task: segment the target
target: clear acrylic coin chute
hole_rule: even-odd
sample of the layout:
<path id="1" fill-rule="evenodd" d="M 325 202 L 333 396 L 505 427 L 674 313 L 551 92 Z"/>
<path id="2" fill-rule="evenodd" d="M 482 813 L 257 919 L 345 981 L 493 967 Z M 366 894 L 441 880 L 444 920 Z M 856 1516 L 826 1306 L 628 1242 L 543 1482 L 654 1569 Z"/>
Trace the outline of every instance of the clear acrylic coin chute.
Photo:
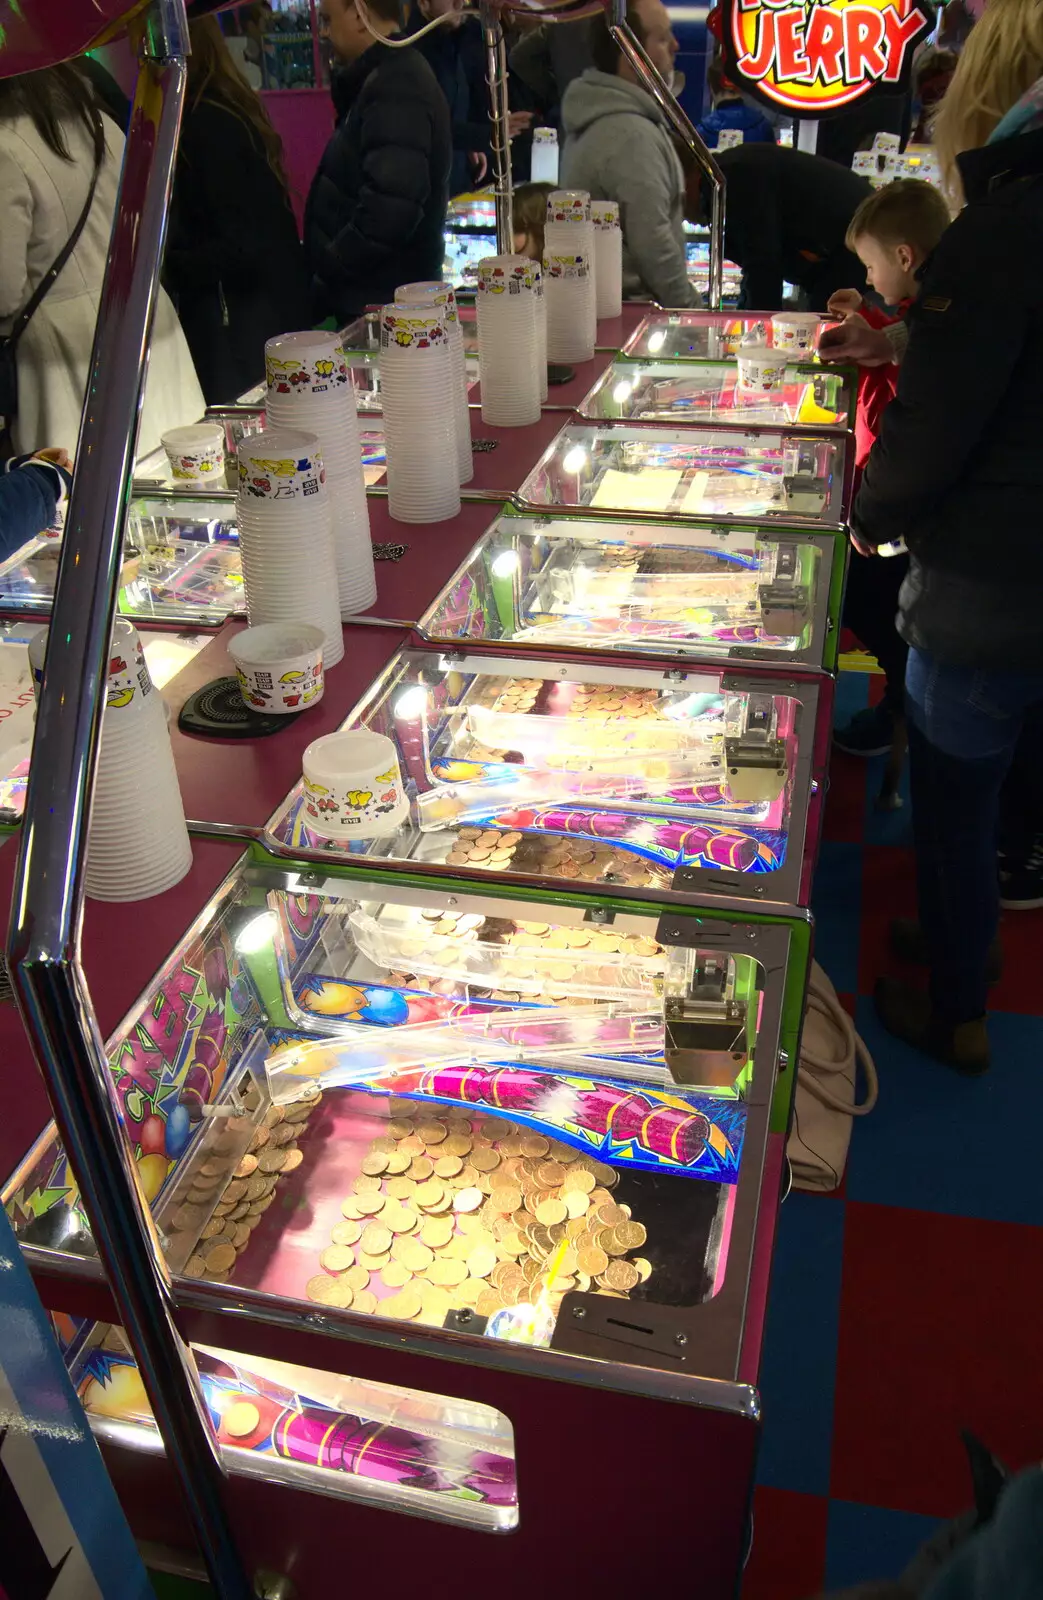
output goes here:
<path id="1" fill-rule="evenodd" d="M 328 840 L 323 824 L 336 801 L 320 789 L 299 784 L 269 822 L 268 837 L 277 848 L 368 856 L 431 873 L 439 870 L 571 886 L 649 888 L 664 893 L 736 896 L 763 903 L 806 904 L 819 823 L 819 770 L 826 734 L 818 713 L 825 679 L 702 666 L 675 668 L 517 656 L 509 660 L 475 651 L 404 650 L 397 653 L 344 725 L 369 728 L 393 740 L 409 800 L 409 815 L 377 838 Z M 369 791 L 356 797 L 362 810 L 374 799 Z"/>
<path id="2" fill-rule="evenodd" d="M 586 419 L 702 425 L 740 429 L 791 427 L 806 431 L 844 433 L 853 427 L 857 387 L 847 371 L 814 364 L 797 351 L 778 388 L 765 395 L 747 393 L 740 383 L 736 360 L 657 360 L 619 359 L 611 363 L 576 408 Z"/>
<path id="3" fill-rule="evenodd" d="M 753 919 L 741 904 L 697 912 L 586 884 L 547 897 L 379 870 L 380 863 L 299 872 L 258 859 L 233 873 L 107 1046 L 128 1137 L 169 1266 L 227 1471 L 310 1493 L 301 1505 L 334 1498 L 477 1530 L 508 1532 L 559 1483 L 559 1467 L 543 1459 L 550 1434 L 566 1459 L 582 1446 L 590 1381 L 611 1418 L 616 1403 L 655 1402 L 628 1423 L 635 1443 L 668 1405 L 682 1437 L 725 1423 L 754 1437 L 753 1391 L 765 1300 L 763 1248 L 770 1235 L 810 936 L 806 917 Z M 62 1320 L 74 1380 L 118 1482 L 146 1470 L 157 1440 L 127 1341 L 99 1311 L 93 1242 L 53 1128 L 45 1131 L 5 1189 L 4 1202 Z M 387 1382 L 377 1351 L 390 1334 L 405 1377 Z M 565 1386 L 547 1414 L 542 1382 Z"/>
<path id="4" fill-rule="evenodd" d="M 540 651 L 740 664 L 745 666 L 835 671 L 846 552 L 843 537 L 795 528 L 597 518 L 573 512 L 522 513 L 511 508 L 497 517 L 421 618 L 417 627 L 427 642 L 449 650 L 469 648 Z"/>
<path id="5" fill-rule="evenodd" d="M 835 532 L 843 531 L 849 488 L 850 466 L 845 437 L 794 431 L 760 430 L 742 431 L 696 427 L 672 428 L 607 422 L 600 424 L 569 423 L 560 431 L 519 490 L 518 499 L 530 509 L 575 507 L 603 513 L 707 521 L 736 518 L 766 526 L 777 523 Z"/>

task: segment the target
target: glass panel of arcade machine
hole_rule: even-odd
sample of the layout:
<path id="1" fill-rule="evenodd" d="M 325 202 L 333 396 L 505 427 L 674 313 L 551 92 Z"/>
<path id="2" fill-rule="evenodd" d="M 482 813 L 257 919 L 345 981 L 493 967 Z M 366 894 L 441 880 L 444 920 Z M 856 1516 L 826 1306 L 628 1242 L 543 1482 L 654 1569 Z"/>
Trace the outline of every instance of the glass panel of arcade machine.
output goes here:
<path id="1" fill-rule="evenodd" d="M 346 353 L 351 361 L 356 353 L 379 353 L 379 313 L 367 312 L 340 330 L 340 340 Z M 476 315 L 473 299 L 469 297 L 457 300 L 465 351 L 468 355 L 477 357 L 477 338 Z M 496 253 L 485 248 L 481 254 Z"/>
<path id="2" fill-rule="evenodd" d="M 171 1270 L 192 1280 L 251 1289 L 280 1302 L 391 1319 L 579 1353 L 585 1335 L 613 1339 L 613 1360 L 675 1371 L 678 1343 L 691 1347 L 691 1372 L 730 1380 L 737 1374 L 772 1098 L 789 1091 L 777 1077 L 783 1009 L 794 1004 L 804 977 L 789 923 L 741 924 L 722 916 L 591 897 L 568 905 L 445 884 L 419 888 L 357 874 L 308 880 L 260 867 L 239 869 L 110 1042 L 109 1057 L 126 1128 Z M 95 1248 L 52 1127 L 9 1182 L 3 1199 L 22 1244 L 91 1257 Z"/>
<path id="3" fill-rule="evenodd" d="M 612 363 L 579 405 L 579 414 L 592 420 L 657 421 L 672 423 L 708 423 L 718 427 L 795 426 L 812 430 L 847 431 L 852 427 L 856 387 L 846 371 L 822 367 L 798 357 L 786 370 L 783 385 L 771 394 L 751 394 L 740 389 L 736 362 L 653 362 L 622 359 Z"/>
<path id="4" fill-rule="evenodd" d="M 551 506 L 700 519 L 741 518 L 754 521 L 770 520 L 824 530 L 842 528 L 844 512 L 845 437 L 764 431 L 741 432 L 692 427 L 675 429 L 606 423 L 599 425 L 566 424 L 518 492 L 519 498 L 533 508 Z"/>
<path id="5" fill-rule="evenodd" d="M 519 1512 L 513 1429 L 508 1419 L 494 1408 L 458 1397 L 423 1392 L 193 1343 L 193 1353 L 224 1466 L 232 1474 L 270 1478 L 302 1490 L 491 1531 L 506 1532 L 518 1524 Z M 70 1374 L 95 1436 L 110 1447 L 152 1450 L 155 1432 L 150 1405 L 123 1329 L 107 1324 L 87 1324 L 75 1331 L 65 1351 Z"/>
<path id="6" fill-rule="evenodd" d="M 682 887 L 799 904 L 819 688 L 815 681 L 785 684 L 769 676 L 735 685 L 715 668 L 671 672 L 518 658 L 510 663 L 476 654 L 442 658 L 432 652 L 406 650 L 395 657 L 345 726 L 366 726 L 393 739 L 410 804 L 408 817 L 392 833 L 353 847 L 376 856 L 476 872 L 493 871 L 561 880 L 561 886 L 613 885 Z M 268 826 L 280 844 L 350 854 L 351 842 L 326 838 L 320 831 L 330 802 L 298 785 Z"/>
<path id="7" fill-rule="evenodd" d="M 734 358 L 742 342 L 772 344 L 772 316 L 763 312 L 664 311 L 653 311 L 632 333 L 623 348 L 623 355 L 666 360 L 688 359 L 711 360 Z M 815 336 L 834 321 L 824 316 Z"/>
<path id="8" fill-rule="evenodd" d="M 120 613 L 134 620 L 158 620 L 202 627 L 217 626 L 230 614 L 244 609 L 241 567 L 237 545 L 227 542 L 227 530 L 218 507 L 211 504 L 182 505 L 176 502 L 160 505 L 136 502 L 128 510 L 118 606 Z M 0 609 L 13 614 L 47 619 L 52 608 L 60 544 L 47 538 L 31 541 L 0 566 Z"/>
<path id="9" fill-rule="evenodd" d="M 830 615 L 831 594 L 842 582 L 845 547 L 838 535 L 679 523 L 631 523 L 576 517 L 509 514 L 499 516 L 420 620 L 419 629 L 431 642 L 448 645 L 524 644 L 528 646 L 736 660 L 794 662 L 813 667 L 832 666 L 839 624 Z"/>

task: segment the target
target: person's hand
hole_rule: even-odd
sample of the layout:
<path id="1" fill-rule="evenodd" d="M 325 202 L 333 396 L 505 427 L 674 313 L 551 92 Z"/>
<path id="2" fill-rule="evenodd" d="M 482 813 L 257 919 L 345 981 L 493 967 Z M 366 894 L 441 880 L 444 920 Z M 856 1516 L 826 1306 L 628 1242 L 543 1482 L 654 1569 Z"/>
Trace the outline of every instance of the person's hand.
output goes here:
<path id="1" fill-rule="evenodd" d="M 42 450 L 36 452 L 36 458 L 51 462 L 69 472 L 73 470 L 72 458 L 64 448 L 55 447 Z"/>
<path id="2" fill-rule="evenodd" d="M 471 169 L 472 180 L 476 184 L 481 184 L 486 178 L 488 171 L 488 159 L 484 152 L 477 151 L 469 153 L 468 158 Z"/>
<path id="3" fill-rule="evenodd" d="M 508 130 L 509 136 L 512 140 L 520 134 L 528 130 L 534 119 L 534 113 L 530 111 L 508 111 Z"/>
<path id="4" fill-rule="evenodd" d="M 835 292 L 830 298 L 827 304 L 827 310 L 830 315 L 839 318 L 843 318 L 858 312 L 863 303 L 863 297 L 859 291 L 852 289 L 843 289 Z"/>
<path id="5" fill-rule="evenodd" d="M 869 557 L 875 554 L 875 547 L 870 544 L 854 530 L 849 530 L 849 536 L 850 542 L 853 548 L 860 556 Z"/>
<path id="6" fill-rule="evenodd" d="M 824 362 L 854 363 L 861 366 L 872 367 L 890 364 L 894 361 L 894 351 L 884 331 L 872 328 L 861 316 L 847 316 L 846 321 L 822 331 L 818 343 L 818 354 Z"/>

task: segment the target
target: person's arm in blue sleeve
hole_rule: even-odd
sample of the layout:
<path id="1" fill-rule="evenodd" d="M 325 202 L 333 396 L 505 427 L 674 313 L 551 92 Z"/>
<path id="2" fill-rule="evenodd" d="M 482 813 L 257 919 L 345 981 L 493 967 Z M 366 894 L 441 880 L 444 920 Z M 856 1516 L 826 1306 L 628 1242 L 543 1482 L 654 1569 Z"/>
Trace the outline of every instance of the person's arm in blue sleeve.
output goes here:
<path id="1" fill-rule="evenodd" d="M 57 464 L 34 457 L 21 457 L 10 461 L 0 477 L 0 559 L 5 559 L 23 545 L 49 528 L 54 521 L 57 505 L 70 480 L 67 472 Z"/>

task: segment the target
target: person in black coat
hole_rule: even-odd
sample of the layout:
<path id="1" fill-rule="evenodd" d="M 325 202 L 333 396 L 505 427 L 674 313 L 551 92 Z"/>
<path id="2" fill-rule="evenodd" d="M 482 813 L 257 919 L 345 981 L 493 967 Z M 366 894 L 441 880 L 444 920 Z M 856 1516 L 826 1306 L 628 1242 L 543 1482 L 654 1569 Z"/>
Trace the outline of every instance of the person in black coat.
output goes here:
<path id="1" fill-rule="evenodd" d="M 966 205 L 945 233 L 925 270 L 920 296 L 908 316 L 909 345 L 853 510 L 853 533 L 867 547 L 904 537 L 912 560 L 899 600 L 899 630 L 910 646 L 906 694 L 920 926 L 892 928 L 895 950 L 930 965 L 930 995 L 886 978 L 877 985 L 877 1011 L 889 1030 L 964 1072 L 981 1072 L 990 1064 L 985 1023 L 988 971 L 995 977 L 999 904 L 1013 910 L 1043 906 L 1043 466 L 1043 391 L 1043 299 L 1038 268 L 1043 255 L 1043 76 L 996 126 L 1004 92 L 1043 73 L 1043 33 L 1034 0 L 993 0 L 973 30 L 935 125 L 943 175 L 957 173 Z M 991 128 L 988 144 L 966 149 Z"/>
<path id="2" fill-rule="evenodd" d="M 844 287 L 865 288 L 866 278 L 861 262 L 846 248 L 845 235 L 855 210 L 872 190 L 867 179 L 823 158 L 772 143 L 745 144 L 715 153 L 726 180 L 725 253 L 743 272 L 742 304 L 749 309 L 771 311 L 783 307 L 783 282 L 793 283 L 804 292 L 810 309 L 824 311 L 831 294 Z M 702 203 L 705 216 L 709 214 L 709 195 L 704 186 Z"/>
<path id="3" fill-rule="evenodd" d="M 313 286 L 313 308 L 317 319 L 333 316 L 343 325 L 370 305 L 390 302 L 401 283 L 441 278 L 452 147 L 449 109 L 432 70 L 414 45 L 394 47 L 374 39 L 352 0 L 323 0 L 323 16 L 338 63 L 331 83 L 338 125 L 325 151 L 310 190 L 305 214 L 304 243 Z M 369 0 L 364 9 L 371 28 L 383 38 L 398 38 L 398 0 Z"/>
<path id="4" fill-rule="evenodd" d="M 449 19 L 416 41 L 416 47 L 431 67 L 448 104 L 451 121 L 453 154 L 450 176 L 450 196 L 467 192 L 485 180 L 491 157 L 491 129 L 480 25 L 474 18 L 464 18 L 459 0 L 417 0 L 410 19 L 409 34 L 415 33 L 435 17 L 445 16 Z"/>
<path id="5" fill-rule="evenodd" d="M 264 342 L 277 334 L 311 327 L 309 285 L 282 161 L 282 146 L 256 93 L 241 79 L 215 17 L 192 22 L 186 109 L 182 125 L 164 270 L 208 405 L 232 402 L 264 377 Z"/>

